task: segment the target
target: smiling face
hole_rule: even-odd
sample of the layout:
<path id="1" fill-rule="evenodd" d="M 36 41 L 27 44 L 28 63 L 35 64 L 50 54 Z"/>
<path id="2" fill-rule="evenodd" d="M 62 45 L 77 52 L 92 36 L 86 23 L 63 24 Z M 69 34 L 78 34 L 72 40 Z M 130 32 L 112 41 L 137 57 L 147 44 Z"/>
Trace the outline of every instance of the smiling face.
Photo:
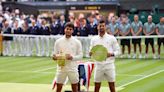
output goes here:
<path id="1" fill-rule="evenodd" d="M 65 36 L 66 38 L 70 38 L 71 37 L 74 30 L 74 24 L 70 22 L 66 23 L 64 28 Z"/>
<path id="2" fill-rule="evenodd" d="M 71 27 L 66 27 L 64 31 L 65 31 L 66 38 L 70 38 L 71 37 L 73 32 L 73 28 Z"/>
<path id="3" fill-rule="evenodd" d="M 105 30 L 105 23 L 100 23 L 98 26 L 99 33 L 100 32 L 104 32 Z"/>
<path id="4" fill-rule="evenodd" d="M 100 36 L 104 35 L 106 30 L 106 26 L 104 21 L 101 21 L 98 25 L 98 27 L 97 28 L 100 35 Z"/>

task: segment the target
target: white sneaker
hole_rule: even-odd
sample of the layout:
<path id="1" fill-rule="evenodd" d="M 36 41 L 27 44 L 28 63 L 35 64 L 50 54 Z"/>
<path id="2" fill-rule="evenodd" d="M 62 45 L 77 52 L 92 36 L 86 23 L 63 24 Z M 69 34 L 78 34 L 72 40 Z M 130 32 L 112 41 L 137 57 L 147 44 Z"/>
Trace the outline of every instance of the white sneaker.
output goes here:
<path id="1" fill-rule="evenodd" d="M 31 55 L 30 54 L 26 54 L 27 57 Z"/>
<path id="2" fill-rule="evenodd" d="M 46 54 L 47 57 L 49 57 L 49 54 Z"/>
<path id="3" fill-rule="evenodd" d="M 20 56 L 22 56 L 22 54 L 17 55 Z"/>
<path id="4" fill-rule="evenodd" d="M 143 58 L 142 57 L 141 53 L 139 56 L 139 59 Z"/>
<path id="5" fill-rule="evenodd" d="M 130 54 L 129 56 L 128 54 L 128 58 L 131 58 Z"/>
<path id="6" fill-rule="evenodd" d="M 156 56 L 154 54 L 153 59 L 156 59 Z"/>
<path id="7" fill-rule="evenodd" d="M 134 54 L 133 57 L 134 60 L 136 58 L 136 54 Z"/>
<path id="8" fill-rule="evenodd" d="M 41 55 L 42 54 L 38 54 L 36 55 L 40 57 Z"/>

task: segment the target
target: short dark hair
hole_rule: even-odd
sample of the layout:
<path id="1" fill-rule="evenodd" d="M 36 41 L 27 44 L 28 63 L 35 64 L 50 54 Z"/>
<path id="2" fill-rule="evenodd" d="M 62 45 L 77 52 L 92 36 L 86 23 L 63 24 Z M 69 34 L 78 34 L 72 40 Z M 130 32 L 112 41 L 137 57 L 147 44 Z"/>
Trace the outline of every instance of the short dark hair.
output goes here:
<path id="1" fill-rule="evenodd" d="M 159 19 L 162 19 L 164 16 L 160 16 Z"/>
<path id="2" fill-rule="evenodd" d="M 104 23 L 106 22 L 104 20 L 100 20 L 99 23 L 99 24 Z"/>
<path id="3" fill-rule="evenodd" d="M 74 30 L 74 24 L 70 22 L 69 22 L 65 24 L 64 28 L 69 27 L 73 28 Z"/>

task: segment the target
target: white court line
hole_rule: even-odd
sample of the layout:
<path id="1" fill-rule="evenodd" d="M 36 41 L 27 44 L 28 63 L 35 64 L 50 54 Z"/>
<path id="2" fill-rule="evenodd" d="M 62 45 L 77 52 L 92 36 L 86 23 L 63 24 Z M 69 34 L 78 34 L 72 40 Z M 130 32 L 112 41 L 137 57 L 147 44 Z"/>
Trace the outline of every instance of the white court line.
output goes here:
<path id="1" fill-rule="evenodd" d="M 0 73 L 8 72 L 9 73 L 13 73 L 11 72 L 18 73 L 44 73 L 49 74 L 47 73 L 51 74 L 55 72 L 42 72 L 50 69 L 53 69 L 57 67 L 52 67 L 50 68 L 40 70 L 32 71 L 16 71 L 18 70 L 14 71 L 5 71 L 1 70 Z M 147 76 L 145 75 L 137 75 L 123 74 L 116 74 L 116 76 Z"/>
<path id="2" fill-rule="evenodd" d="M 6 73 L 4 72 L 9 73 L 43 73 L 50 74 L 54 74 L 54 72 L 42 72 L 30 71 L 0 71 L 0 73 Z"/>
<path id="3" fill-rule="evenodd" d="M 141 75 L 139 74 L 140 75 L 135 74 L 137 75 L 125 74 L 116 74 L 116 76 L 147 76 L 145 75 Z"/>
<path id="4" fill-rule="evenodd" d="M 162 72 L 164 72 L 164 70 L 160 70 L 160 71 L 150 74 L 139 79 L 129 82 L 118 87 L 119 88 L 124 88 L 126 86 L 134 83 L 147 78 L 153 76 Z"/>
<path id="5" fill-rule="evenodd" d="M 121 74 L 117 74 L 120 76 L 125 76 L 123 75 L 130 76 L 145 76 L 141 78 L 127 83 L 122 85 L 118 87 L 117 86 L 118 91 L 122 90 L 126 87 L 124 86 L 127 86 L 134 83 L 147 78 L 153 76 L 162 72 L 164 72 L 164 70 L 160 70 L 160 71 L 150 74 L 146 76 L 142 75 L 135 75 Z M 12 72 L 25 73 L 45 73 L 52 74 L 50 73 L 54 74 L 54 72 L 41 72 L 41 70 L 39 71 L 0 71 L 1 72 Z M 47 69 L 52 69 L 52 67 L 50 68 L 45 69 L 43 70 L 42 68 L 42 71 L 49 70 Z M 53 68 L 55 68 L 54 66 Z"/>
<path id="6" fill-rule="evenodd" d="M 52 69 L 56 69 L 56 67 L 52 67 L 44 69 L 33 71 L 36 72 L 41 72 Z"/>
<path id="7" fill-rule="evenodd" d="M 49 73 L 51 74 L 55 72 L 43 72 L 43 71 L 46 71 L 46 70 L 53 69 L 54 67 L 51 67 L 52 68 L 42 69 L 42 70 L 37 70 L 37 71 L 0 71 L 0 74 L 1 72 L 8 72 L 9 73 L 15 72 L 15 73 L 47 73 L 47 74 Z M 146 75 L 129 75 L 129 74 L 116 74 L 117 76 L 146 76 Z M 55 67 L 56 68 L 56 67 Z"/>
<path id="8" fill-rule="evenodd" d="M 56 67 L 51 67 L 49 68 L 44 69 L 33 71 L 0 71 L 1 72 L 10 72 L 11 74 L 11 72 L 24 73 L 50 73 L 50 74 L 55 72 L 42 72 L 44 71 L 52 69 L 56 69 Z"/>
<path id="9" fill-rule="evenodd" d="M 52 90 L 51 87 L 53 85 L 49 84 L 37 84 L 23 83 L 10 83 L 0 82 L 0 88 L 1 92 L 55 92 L 55 90 Z M 71 90 L 71 85 L 64 85 L 63 90 L 62 88 L 62 92 L 64 92 L 66 90 Z M 100 92 L 108 92 L 106 91 L 110 89 L 107 87 L 101 87 Z M 94 91 L 94 86 L 90 86 L 89 88 L 89 92 L 94 92 L 93 89 Z M 81 85 L 81 90 L 87 91 L 86 90 L 86 87 L 82 86 Z M 116 88 L 117 91 L 122 90 L 117 88 Z M 82 92 L 84 91 L 80 91 Z"/>

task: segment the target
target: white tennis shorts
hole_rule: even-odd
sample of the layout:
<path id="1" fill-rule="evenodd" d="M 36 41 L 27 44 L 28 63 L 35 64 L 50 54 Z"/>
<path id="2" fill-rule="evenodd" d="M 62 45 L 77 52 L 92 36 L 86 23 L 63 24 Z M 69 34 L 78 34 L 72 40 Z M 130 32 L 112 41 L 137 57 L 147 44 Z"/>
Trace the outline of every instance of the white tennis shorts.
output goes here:
<path id="1" fill-rule="evenodd" d="M 67 76 L 68 78 L 71 83 L 71 84 L 75 84 L 79 82 L 79 76 L 78 71 L 66 71 L 62 72 L 57 72 L 56 77 L 56 82 L 60 84 L 64 84 L 66 80 Z"/>
<path id="2" fill-rule="evenodd" d="M 96 65 L 95 68 L 94 78 L 94 82 L 100 82 L 104 80 L 104 79 L 108 81 L 109 82 L 115 82 L 115 74 L 116 76 L 115 71 L 115 67 L 114 63 L 107 63 L 109 64 L 104 64 Z"/>

